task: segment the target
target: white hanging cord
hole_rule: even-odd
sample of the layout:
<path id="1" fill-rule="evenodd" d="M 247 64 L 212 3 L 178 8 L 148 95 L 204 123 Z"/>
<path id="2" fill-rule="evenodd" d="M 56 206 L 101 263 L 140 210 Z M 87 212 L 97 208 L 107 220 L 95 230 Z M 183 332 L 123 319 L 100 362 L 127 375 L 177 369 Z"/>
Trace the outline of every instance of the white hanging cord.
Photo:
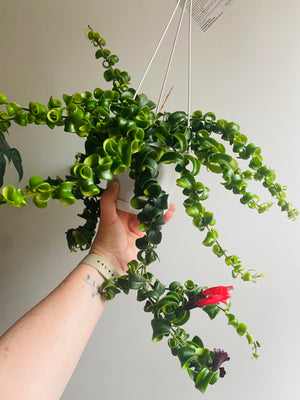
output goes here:
<path id="1" fill-rule="evenodd" d="M 190 0 L 189 20 L 188 51 L 188 128 L 190 128 L 190 123 L 191 107 L 191 103 L 192 83 L 192 16 L 193 0 Z"/>
<path id="2" fill-rule="evenodd" d="M 178 1 L 168 22 L 163 33 L 155 50 L 150 61 L 149 62 L 141 79 L 136 91 L 134 98 L 135 99 L 142 85 L 145 78 L 154 59 L 160 47 L 162 42 L 171 23 L 177 10 L 181 0 L 178 0 Z"/>
<path id="3" fill-rule="evenodd" d="M 185 0 L 184 6 L 183 6 L 181 14 L 179 23 L 178 25 L 176 34 L 172 49 L 169 60 L 163 83 L 156 109 L 156 114 L 157 114 L 161 100 L 165 87 L 169 72 L 175 49 L 182 22 L 184 13 L 186 6 L 187 0 Z"/>

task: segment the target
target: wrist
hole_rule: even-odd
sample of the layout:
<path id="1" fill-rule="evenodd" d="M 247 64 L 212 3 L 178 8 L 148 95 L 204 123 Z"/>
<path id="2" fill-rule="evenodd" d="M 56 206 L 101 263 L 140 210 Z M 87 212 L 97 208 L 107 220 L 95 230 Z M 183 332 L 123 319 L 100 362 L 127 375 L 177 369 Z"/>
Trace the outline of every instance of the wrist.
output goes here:
<path id="1" fill-rule="evenodd" d="M 80 274 L 82 278 L 87 284 L 93 292 L 93 298 L 96 294 L 98 297 L 101 291 L 102 287 L 102 286 L 105 281 L 105 279 L 96 269 L 82 261 L 78 265 L 76 269 Z"/>
<path id="2" fill-rule="evenodd" d="M 108 258 L 98 253 L 91 252 L 86 256 L 85 256 L 81 262 L 81 263 L 86 264 L 92 267 L 98 271 L 106 281 L 111 279 L 116 280 L 119 276 L 120 275 L 118 271 Z"/>
<path id="3" fill-rule="evenodd" d="M 124 272 L 121 264 L 118 258 L 111 252 L 105 249 L 104 247 L 100 246 L 95 246 L 93 245 L 90 250 L 89 253 L 90 254 L 95 254 L 102 257 L 106 258 L 111 265 L 118 273 L 120 275 L 124 274 Z"/>
<path id="4" fill-rule="evenodd" d="M 101 287 L 105 280 L 105 279 L 102 274 L 99 273 L 99 271 L 90 265 L 85 263 L 83 258 L 83 260 L 77 265 L 77 268 L 83 271 L 83 272 L 86 276 L 90 276 L 93 281 L 95 281 L 95 286 L 96 284 L 97 288 Z"/>

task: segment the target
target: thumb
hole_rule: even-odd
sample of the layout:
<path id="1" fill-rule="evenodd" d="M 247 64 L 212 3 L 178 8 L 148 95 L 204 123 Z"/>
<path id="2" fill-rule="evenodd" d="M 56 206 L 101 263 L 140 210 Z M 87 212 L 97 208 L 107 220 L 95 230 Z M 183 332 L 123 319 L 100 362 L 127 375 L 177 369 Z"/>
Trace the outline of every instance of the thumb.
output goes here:
<path id="1" fill-rule="evenodd" d="M 111 181 L 108 186 L 107 188 L 102 195 L 100 201 L 101 218 L 110 221 L 116 217 L 117 215 L 116 209 L 116 205 L 115 203 L 119 193 L 119 183 L 116 181 Z"/>

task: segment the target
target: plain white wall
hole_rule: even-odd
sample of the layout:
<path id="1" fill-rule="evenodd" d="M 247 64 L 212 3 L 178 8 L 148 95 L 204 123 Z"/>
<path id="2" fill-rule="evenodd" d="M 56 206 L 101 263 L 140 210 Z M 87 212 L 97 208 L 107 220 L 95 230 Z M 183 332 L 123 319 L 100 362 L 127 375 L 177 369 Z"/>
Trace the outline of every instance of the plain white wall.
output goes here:
<path id="1" fill-rule="evenodd" d="M 299 221 L 291 222 L 275 206 L 267 214 L 259 215 L 240 204 L 238 199 L 221 187 L 218 177 L 203 170 L 198 178 L 213 190 L 206 207 L 214 211 L 221 242 L 231 252 L 240 255 L 246 266 L 256 268 L 267 276 L 255 285 L 232 279 L 229 268 L 201 245 L 202 235 L 196 231 L 180 206 L 181 194 L 177 190 L 172 198 L 177 206 L 176 216 L 164 229 L 164 239 L 160 247 L 161 263 L 153 265 L 152 270 L 163 282 L 193 280 L 206 285 L 234 285 L 232 310 L 262 344 L 261 355 L 258 361 L 251 360 L 251 349 L 244 338 L 238 337 L 222 315 L 212 322 L 199 310 L 194 312 L 187 328 L 191 334 L 199 334 L 207 346 L 225 348 L 231 356 L 226 377 L 210 388 L 205 395 L 207 399 L 271 399 L 297 398 L 299 377 L 298 371 L 299 347 Z M 215 112 L 218 117 L 238 122 L 250 141 L 262 147 L 265 162 L 276 169 L 278 181 L 288 186 L 288 199 L 300 208 L 299 168 L 300 18 L 300 3 L 295 0 L 284 3 L 278 0 L 238 0 L 212 30 L 203 35 L 198 25 L 193 24 L 193 85 L 192 108 Z M 102 70 L 83 32 L 88 23 L 106 38 L 109 48 L 120 57 L 120 66 L 132 75 L 132 84 L 136 86 L 175 4 L 174 0 L 139 1 L 135 0 L 76 0 L 28 1 L 11 0 L 1 4 L 0 44 L 0 89 L 9 99 L 25 106 L 32 100 L 47 102 L 51 94 L 58 99 L 63 94 L 103 87 Z M 177 359 L 172 356 L 165 342 L 151 343 L 150 316 L 145 314 L 133 295 L 120 295 L 109 305 L 94 332 L 62 399 L 91 399 L 106 398 L 145 399 L 171 397 L 175 400 L 182 398 L 197 399 L 202 395 L 196 391 L 186 372 L 181 370 Z M 64 231 L 81 223 L 76 214 L 81 211 L 80 203 L 68 208 L 54 201 L 43 211 L 33 205 L 20 209 L 0 207 L 0 334 L 47 294 L 77 265 L 83 254 L 68 252 Z M 25 172 L 22 187 L 35 172 L 43 177 L 65 174 L 73 162 L 75 153 L 83 149 L 83 140 L 60 129 L 51 131 L 44 127 L 30 126 L 25 129 L 15 126 L 10 130 L 9 143 L 22 151 Z M 166 107 L 170 111 L 186 108 L 186 41 L 187 21 L 185 17 L 184 30 L 179 42 L 167 87 L 176 85 Z M 151 99 L 157 99 L 162 79 L 162 70 L 168 59 L 173 26 L 143 87 Z M 14 169 L 9 167 L 5 183 L 18 184 Z M 256 185 L 255 189 L 267 200 L 269 196 Z"/>

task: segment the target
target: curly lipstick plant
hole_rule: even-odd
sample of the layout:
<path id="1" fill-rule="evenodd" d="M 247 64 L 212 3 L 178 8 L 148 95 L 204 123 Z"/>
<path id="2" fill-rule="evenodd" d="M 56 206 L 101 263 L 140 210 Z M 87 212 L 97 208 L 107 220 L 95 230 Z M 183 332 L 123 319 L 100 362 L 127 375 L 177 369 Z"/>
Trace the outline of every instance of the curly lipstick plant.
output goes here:
<path id="1" fill-rule="evenodd" d="M 221 363 L 229 360 L 228 354 L 220 349 L 208 350 L 198 336 L 191 338 L 182 327 L 188 320 L 193 308 L 199 307 L 213 320 L 221 310 L 240 337 L 244 336 L 252 347 L 254 359 L 258 356 L 257 351 L 259 344 L 248 331 L 246 325 L 240 322 L 230 311 L 230 291 L 233 286 L 208 288 L 197 284 L 190 280 L 182 284 L 176 280 L 165 286 L 149 272 L 148 266 L 158 259 L 157 248 L 161 241 L 164 212 L 168 207 L 168 195 L 159 182 L 159 169 L 161 164 L 173 164 L 177 174 L 176 183 L 182 190 L 184 197 L 183 205 L 194 226 L 204 235 L 202 244 L 210 248 L 217 257 L 224 259 L 226 265 L 232 268 L 232 277 L 254 282 L 261 276 L 257 271 L 245 269 L 240 258 L 227 252 L 220 243 L 213 213 L 205 208 L 205 201 L 209 196 L 210 190 L 198 178 L 202 167 L 220 176 L 224 187 L 240 197 L 240 202 L 261 214 L 269 209 L 272 203 L 260 203 L 259 197 L 247 189 L 249 180 L 259 181 L 291 220 L 299 214 L 286 199 L 286 187 L 276 183 L 275 171 L 264 164 L 260 148 L 249 142 L 236 123 L 217 118 L 212 112 L 202 113 L 199 109 L 190 115 L 183 111 L 154 113 L 155 104 L 144 94 L 139 94 L 130 86 L 130 75 L 114 66 L 120 60 L 106 48 L 105 40 L 90 28 L 87 35 L 93 45 L 97 47 L 96 58 L 101 60 L 104 68 L 104 79 L 112 84 L 111 90 L 103 90 L 97 86 L 92 94 L 88 91 L 69 95 L 63 94 L 63 102 L 51 97 L 47 105 L 31 101 L 27 108 L 7 100 L 6 95 L 0 94 L 0 104 L 7 108 L 0 112 L 0 185 L 2 185 L 6 161 L 13 161 L 21 180 L 23 174 L 20 154 L 16 148 L 10 148 L 6 140 L 6 135 L 13 122 L 24 127 L 30 124 L 45 125 L 52 129 L 61 125 L 66 132 L 80 136 L 85 140 L 85 153 L 77 153 L 69 176 L 43 179 L 37 175 L 32 176 L 24 190 L 11 185 L 3 186 L 0 203 L 20 207 L 27 205 L 30 198 L 38 208 L 45 208 L 49 200 L 56 199 L 65 205 L 72 205 L 78 200 L 83 201 L 84 207 L 81 217 L 85 223 L 65 233 L 70 251 L 86 250 L 90 247 L 100 215 L 99 200 L 103 192 L 101 183 L 127 171 L 134 184 L 134 193 L 130 205 L 137 210 L 140 228 L 144 235 L 135 242 L 139 250 L 137 259 L 129 262 L 127 274 L 114 280 L 106 280 L 100 292 L 105 299 L 110 300 L 119 292 L 137 291 L 137 300 L 145 302 L 144 311 L 152 313 L 153 342 L 167 337 L 172 354 L 179 358 L 182 368 L 186 369 L 198 389 L 202 392 L 226 373 Z M 248 169 L 242 169 L 237 160 L 248 160 Z M 232 155 L 228 154 L 224 142 L 231 146 Z"/>

